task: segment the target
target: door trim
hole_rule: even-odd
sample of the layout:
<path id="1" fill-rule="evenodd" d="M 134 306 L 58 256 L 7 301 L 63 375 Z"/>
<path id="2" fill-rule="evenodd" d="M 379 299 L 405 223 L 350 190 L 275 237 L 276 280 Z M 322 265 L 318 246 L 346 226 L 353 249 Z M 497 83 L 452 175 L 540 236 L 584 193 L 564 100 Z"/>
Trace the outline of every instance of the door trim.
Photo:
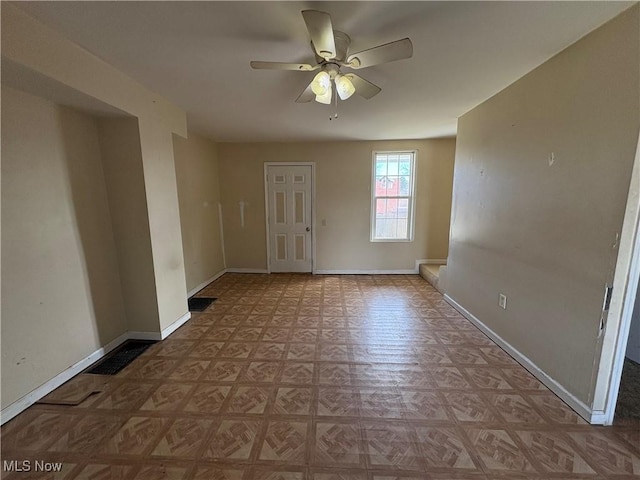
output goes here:
<path id="1" fill-rule="evenodd" d="M 269 200 L 267 176 L 268 167 L 273 166 L 307 166 L 311 167 L 311 256 L 311 273 L 316 275 L 316 233 L 315 229 L 316 207 L 316 187 L 315 162 L 264 162 L 264 174 L 263 178 L 264 184 L 265 223 L 267 266 L 267 273 L 271 274 L 270 255 L 270 242 L 269 219 Z"/>
<path id="2" fill-rule="evenodd" d="M 640 134 L 636 149 L 622 228 L 620 237 L 613 284 L 613 293 L 609 313 L 603 335 L 603 346 L 594 366 L 596 376 L 593 388 L 593 411 L 598 413 L 597 418 L 592 414 L 592 423 L 613 424 L 626 349 L 637 292 L 640 282 L 640 191 L 637 186 L 640 179 Z"/>

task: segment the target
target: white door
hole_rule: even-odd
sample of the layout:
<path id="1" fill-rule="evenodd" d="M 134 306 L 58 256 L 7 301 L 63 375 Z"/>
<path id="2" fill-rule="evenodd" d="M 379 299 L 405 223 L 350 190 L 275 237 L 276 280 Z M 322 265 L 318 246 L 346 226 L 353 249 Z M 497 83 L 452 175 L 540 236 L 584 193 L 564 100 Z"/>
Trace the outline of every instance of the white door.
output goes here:
<path id="1" fill-rule="evenodd" d="M 312 272 L 312 267 L 311 204 L 312 194 L 312 167 L 308 165 L 268 165 L 266 173 L 267 192 L 269 251 L 270 272 Z"/>

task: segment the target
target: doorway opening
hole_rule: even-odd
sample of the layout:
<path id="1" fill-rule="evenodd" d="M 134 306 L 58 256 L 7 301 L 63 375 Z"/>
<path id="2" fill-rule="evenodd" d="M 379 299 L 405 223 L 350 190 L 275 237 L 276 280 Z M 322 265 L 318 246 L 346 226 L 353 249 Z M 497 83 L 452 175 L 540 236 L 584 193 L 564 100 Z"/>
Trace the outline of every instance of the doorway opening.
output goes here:
<path id="1" fill-rule="evenodd" d="M 635 424 L 640 425 L 640 288 L 636 292 L 635 306 L 633 311 L 625 355 L 622 368 L 622 373 L 613 422 L 615 424 Z"/>

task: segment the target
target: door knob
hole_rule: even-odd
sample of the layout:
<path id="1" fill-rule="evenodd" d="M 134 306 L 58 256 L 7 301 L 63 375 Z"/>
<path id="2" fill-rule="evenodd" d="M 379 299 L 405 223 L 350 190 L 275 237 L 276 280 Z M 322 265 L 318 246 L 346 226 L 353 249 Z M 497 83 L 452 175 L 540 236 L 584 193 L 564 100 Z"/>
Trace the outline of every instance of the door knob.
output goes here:
<path id="1" fill-rule="evenodd" d="M 309 232 L 310 231 L 310 227 L 306 227 L 306 231 Z"/>

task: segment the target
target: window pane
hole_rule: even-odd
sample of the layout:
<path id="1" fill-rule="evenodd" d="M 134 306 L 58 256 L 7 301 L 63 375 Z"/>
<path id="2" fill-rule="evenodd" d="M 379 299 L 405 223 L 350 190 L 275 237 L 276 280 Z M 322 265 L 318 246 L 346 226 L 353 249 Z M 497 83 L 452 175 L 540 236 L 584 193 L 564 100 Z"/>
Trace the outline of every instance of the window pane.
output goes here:
<path id="1" fill-rule="evenodd" d="M 387 175 L 387 165 L 386 156 L 378 156 L 376 159 L 376 176 L 383 176 Z"/>
<path id="2" fill-rule="evenodd" d="M 397 152 L 386 152 L 382 153 L 376 153 L 373 168 L 372 205 L 375 210 L 372 214 L 371 236 L 373 240 L 410 240 L 410 233 L 412 229 L 410 210 L 413 206 L 414 199 L 412 190 L 415 158 L 413 153 Z"/>
<path id="3" fill-rule="evenodd" d="M 398 162 L 397 157 L 393 160 L 390 156 L 388 163 L 388 170 L 387 174 L 390 175 L 398 175 Z"/>
<path id="4" fill-rule="evenodd" d="M 398 210 L 397 208 L 398 215 L 396 215 L 400 218 L 407 219 L 408 217 L 409 200 L 407 199 L 399 199 L 398 202 Z"/>
<path id="5" fill-rule="evenodd" d="M 398 206 L 398 199 L 397 199 L 389 198 L 391 199 L 387 199 L 387 217 L 392 218 L 397 216 Z"/>
<path id="6" fill-rule="evenodd" d="M 387 177 L 385 176 L 376 176 L 376 187 L 375 196 L 387 196 Z"/>
<path id="7" fill-rule="evenodd" d="M 408 239 L 408 219 L 404 218 L 406 219 L 398 219 L 397 222 L 397 238 Z"/>
<path id="8" fill-rule="evenodd" d="M 396 232 L 396 219 L 378 219 L 376 223 L 376 237 L 383 239 L 390 239 L 395 238 Z"/>
<path id="9" fill-rule="evenodd" d="M 410 193 L 411 176 L 401 176 L 401 177 L 397 177 L 399 178 L 399 182 L 398 193 L 401 196 L 408 196 Z"/>
<path id="10" fill-rule="evenodd" d="M 387 176 L 387 196 L 394 196 L 398 195 L 398 177 L 396 176 Z"/>

